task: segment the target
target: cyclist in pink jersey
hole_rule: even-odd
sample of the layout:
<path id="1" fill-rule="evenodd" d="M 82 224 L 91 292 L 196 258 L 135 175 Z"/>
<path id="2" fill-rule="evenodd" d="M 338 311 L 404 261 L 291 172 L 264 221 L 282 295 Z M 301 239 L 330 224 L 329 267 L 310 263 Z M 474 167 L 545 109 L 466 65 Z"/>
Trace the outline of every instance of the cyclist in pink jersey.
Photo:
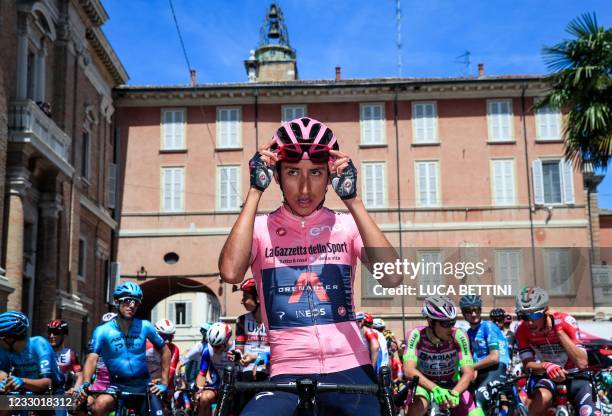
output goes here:
<path id="1" fill-rule="evenodd" d="M 355 321 L 353 298 L 353 282 L 362 247 L 388 248 L 392 252 L 392 246 L 369 215 L 357 193 L 357 171 L 347 155 L 339 151 L 338 143 L 332 131 L 320 121 L 305 117 L 282 124 L 272 141 L 253 157 L 249 163 L 251 184 L 242 210 L 221 252 L 219 267 L 224 282 L 240 284 L 250 265 L 256 282 L 271 349 L 271 381 L 292 381 L 305 374 L 319 381 L 362 384 L 375 382 L 368 350 Z M 319 396 L 322 409 L 335 414 L 374 414 L 379 411 L 375 396 L 343 396 L 327 393 Z M 293 414 L 298 396 L 282 392 L 258 394 L 246 407 L 243 414 Z M 273 176 L 279 185 L 284 197 L 282 206 L 270 214 L 256 216 L 260 200 Z M 337 213 L 322 206 L 330 179 L 332 186 L 350 213 Z M 382 286 L 397 286 L 401 281 L 401 276 L 393 275 L 381 279 Z M 367 263 L 396 260 L 371 256 Z"/>

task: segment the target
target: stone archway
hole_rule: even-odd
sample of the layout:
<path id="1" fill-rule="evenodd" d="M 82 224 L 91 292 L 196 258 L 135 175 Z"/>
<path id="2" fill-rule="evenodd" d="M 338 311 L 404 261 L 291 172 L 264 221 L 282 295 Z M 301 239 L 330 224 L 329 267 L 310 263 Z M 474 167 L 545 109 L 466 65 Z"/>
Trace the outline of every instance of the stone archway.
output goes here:
<path id="1" fill-rule="evenodd" d="M 217 279 L 212 281 L 208 278 L 162 277 L 156 277 L 142 282 L 133 280 L 140 285 L 144 293 L 143 302 L 138 311 L 137 316 L 142 319 L 150 319 L 151 312 L 157 303 L 171 295 L 188 292 L 202 292 L 214 296 L 221 305 L 223 304 L 219 291 L 220 286 Z"/>

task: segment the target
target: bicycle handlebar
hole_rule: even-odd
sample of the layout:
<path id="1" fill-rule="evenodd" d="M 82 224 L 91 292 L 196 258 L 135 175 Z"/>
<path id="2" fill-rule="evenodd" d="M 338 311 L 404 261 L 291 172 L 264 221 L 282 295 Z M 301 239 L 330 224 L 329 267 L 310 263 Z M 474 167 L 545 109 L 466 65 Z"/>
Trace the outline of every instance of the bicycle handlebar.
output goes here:
<path id="1" fill-rule="evenodd" d="M 279 383 L 269 382 L 235 382 L 235 387 L 236 391 L 248 391 L 252 392 L 261 391 L 282 391 L 294 393 L 299 393 L 298 382 Z M 358 394 L 378 394 L 379 390 L 378 385 L 359 385 L 347 384 L 325 383 L 312 383 L 318 393 L 321 392 L 338 392 Z"/>

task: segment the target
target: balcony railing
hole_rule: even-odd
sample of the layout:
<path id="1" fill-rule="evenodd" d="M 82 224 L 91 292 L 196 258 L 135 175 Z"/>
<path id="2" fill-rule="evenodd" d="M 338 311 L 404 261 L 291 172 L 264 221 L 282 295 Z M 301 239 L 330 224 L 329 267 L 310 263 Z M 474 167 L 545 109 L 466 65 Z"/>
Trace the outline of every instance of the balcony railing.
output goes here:
<path id="1" fill-rule="evenodd" d="M 46 156 L 55 163 L 63 170 L 72 169 L 69 163 L 69 154 L 71 143 L 71 138 L 55 124 L 55 122 L 40 109 L 36 103 L 30 100 L 23 100 L 21 101 L 11 101 L 9 108 L 9 119 L 10 141 L 21 143 L 30 143 L 45 156 Z"/>

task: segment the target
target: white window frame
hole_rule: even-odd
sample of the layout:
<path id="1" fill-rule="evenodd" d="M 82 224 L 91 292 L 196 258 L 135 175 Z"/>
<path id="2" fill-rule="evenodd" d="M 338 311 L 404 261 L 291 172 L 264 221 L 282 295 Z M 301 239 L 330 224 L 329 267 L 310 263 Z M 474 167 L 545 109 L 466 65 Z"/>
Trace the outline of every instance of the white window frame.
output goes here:
<path id="1" fill-rule="evenodd" d="M 186 150 L 186 128 L 187 124 L 186 119 L 187 113 L 185 108 L 161 108 L 161 115 L 160 127 L 161 135 L 161 150 Z M 173 136 L 170 140 L 166 133 L 168 132 L 170 124 L 166 123 L 166 114 L 173 114 L 173 120 L 171 124 L 175 130 L 171 133 Z M 177 123 L 176 118 L 176 114 L 181 114 L 181 121 Z M 177 124 L 179 130 L 178 135 L 179 137 L 177 141 Z"/>
<path id="2" fill-rule="evenodd" d="M 440 166 L 439 160 L 416 160 L 414 166 L 415 190 L 415 201 L 417 207 L 439 207 L 441 204 L 441 189 Z M 421 201 L 420 196 L 420 186 L 419 165 L 423 164 L 435 163 L 435 171 L 436 191 L 436 201 Z M 428 171 L 427 175 L 429 180 L 430 173 Z M 428 189 L 428 196 L 431 191 L 432 190 Z M 427 187 L 432 186 L 428 182 Z"/>
<path id="3" fill-rule="evenodd" d="M 216 200 L 217 210 L 222 211 L 232 212 L 236 212 L 240 211 L 241 199 L 241 165 L 218 165 L 217 170 L 216 177 L 217 175 L 216 186 L 217 190 L 216 194 L 217 196 Z M 227 195 L 228 201 L 228 206 L 223 208 L 221 198 L 222 189 L 221 178 L 221 172 L 225 169 L 234 169 L 238 172 L 236 173 L 235 200 L 235 204 L 231 205 L 229 200 L 231 197 L 231 193 Z"/>
<path id="4" fill-rule="evenodd" d="M 79 239 L 78 249 L 77 266 L 77 276 L 78 280 L 82 281 L 86 281 L 87 275 L 87 258 L 88 242 L 86 237 L 82 236 Z"/>
<path id="5" fill-rule="evenodd" d="M 532 162 L 532 166 L 534 193 L 534 201 L 536 205 L 558 206 L 565 205 L 571 205 L 575 204 L 575 196 L 573 172 L 572 162 L 562 158 L 554 158 L 545 158 L 537 159 Z M 545 201 L 543 163 L 556 161 L 559 165 L 561 202 L 549 202 Z"/>
<path id="6" fill-rule="evenodd" d="M 184 212 L 185 208 L 185 166 L 162 166 L 160 170 L 160 212 Z M 172 202 L 169 207 L 165 207 L 166 183 L 165 177 L 168 171 L 173 171 L 175 172 L 180 171 L 181 175 L 180 186 L 178 198 L 178 206 L 176 206 L 175 202 Z M 175 201 L 176 199 L 173 193 L 170 200 Z M 177 192 L 174 188 L 171 192 Z M 171 186 L 174 187 L 175 183 Z"/>
<path id="7" fill-rule="evenodd" d="M 491 192 L 492 200 L 492 204 L 495 206 L 512 206 L 516 204 L 517 193 L 516 170 L 516 166 L 514 158 L 495 158 L 490 161 Z M 509 163 L 511 170 L 511 176 L 510 181 L 511 187 L 510 191 L 511 195 L 504 195 L 500 201 L 497 197 L 498 185 L 504 187 L 502 192 L 506 191 L 508 183 L 506 183 L 507 179 L 504 174 L 503 184 L 498 184 L 495 173 L 495 165 L 500 162 Z"/>
<path id="8" fill-rule="evenodd" d="M 500 142 L 514 142 L 513 109 L 513 104 L 512 99 L 492 99 L 487 101 L 487 116 L 488 134 L 488 138 L 489 142 L 495 143 Z M 504 103 L 508 104 L 509 112 L 506 116 L 508 120 L 508 137 L 498 137 L 496 134 L 499 132 L 494 131 L 494 117 L 499 117 L 499 122 L 501 122 L 501 116 L 492 114 L 492 109 L 493 105 Z"/>
<path id="9" fill-rule="evenodd" d="M 418 263 L 424 260 L 422 267 L 422 271 L 429 271 L 429 267 L 426 267 L 426 263 L 432 262 L 437 263 L 443 263 L 442 258 L 442 250 L 430 250 L 424 249 L 422 250 L 416 250 L 416 257 Z M 443 275 L 442 273 L 438 275 L 434 274 L 427 274 L 419 273 L 419 275 L 417 276 L 419 284 L 424 285 L 439 285 L 443 283 Z M 431 259 L 427 259 L 423 257 L 432 257 Z"/>
<path id="10" fill-rule="evenodd" d="M 297 118 L 306 117 L 307 115 L 307 106 L 304 104 L 297 105 L 281 105 L 281 123 L 287 122 Z M 300 116 L 294 116 L 298 110 L 303 114 Z M 292 113 L 291 114 L 290 118 L 288 113 Z"/>
<path id="11" fill-rule="evenodd" d="M 386 144 L 386 125 L 385 102 L 374 102 L 372 103 L 360 103 L 360 124 L 361 146 L 378 146 Z M 380 109 L 381 119 L 376 119 L 372 118 L 366 120 L 365 113 L 369 107 L 371 115 L 375 108 Z M 374 131 L 379 128 L 379 132 Z"/>
<path id="12" fill-rule="evenodd" d="M 536 136 L 536 141 L 558 141 L 562 139 L 562 118 L 560 109 L 556 109 L 548 106 L 535 110 Z M 557 135 L 550 134 L 550 126 L 556 124 Z M 542 128 L 543 125 L 547 125 L 547 132 L 545 133 Z"/>
<path id="13" fill-rule="evenodd" d="M 497 284 L 502 285 L 510 284 L 512 288 L 512 293 L 516 293 L 522 286 L 522 277 L 523 273 L 522 266 L 522 253 L 521 249 L 500 249 L 495 251 L 495 279 Z M 516 270 L 516 275 L 514 276 L 510 274 L 512 270 Z M 505 265 L 504 262 L 508 262 Z"/>
<path id="14" fill-rule="evenodd" d="M 172 321 L 175 322 L 175 326 L 179 328 L 186 328 L 192 326 L 193 318 L 193 305 L 191 300 L 174 300 L 168 302 L 168 315 Z M 185 304 L 185 324 L 179 324 L 176 318 L 176 304 Z"/>
<path id="15" fill-rule="evenodd" d="M 364 161 L 361 166 L 363 174 L 362 185 L 362 191 L 364 206 L 369 209 L 386 208 L 388 205 L 387 197 L 386 174 L 386 162 L 382 161 Z M 369 179 L 366 173 L 368 166 L 374 167 L 377 166 L 382 166 L 382 191 L 376 190 L 375 189 L 372 203 L 369 202 L 369 196 L 373 193 L 368 191 L 368 183 Z M 377 197 L 376 194 L 379 194 L 382 193 L 382 201 L 376 201 Z M 372 183 L 375 183 L 376 178 L 372 178 Z"/>
<path id="16" fill-rule="evenodd" d="M 216 116 L 216 145 L 217 149 L 240 149 L 242 146 L 242 134 L 241 136 L 242 114 L 241 107 L 217 107 Z M 235 143 L 222 142 L 222 140 L 224 125 L 224 123 L 236 123 L 236 138 Z M 224 122 L 221 120 L 223 112 L 227 112 L 231 113 L 231 111 L 237 111 L 237 118 L 239 119 L 231 122 Z M 231 130 L 231 126 L 226 128 Z M 226 133 L 231 133 L 231 131 Z"/>
<path id="17" fill-rule="evenodd" d="M 435 144 L 439 143 L 438 122 L 437 101 L 416 101 L 412 103 L 412 122 L 413 144 Z M 431 106 L 433 110 L 433 121 L 431 126 L 427 126 L 427 122 L 430 118 L 425 116 L 417 118 L 418 109 L 422 107 L 423 114 L 425 114 L 428 106 Z M 426 134 L 422 137 L 419 136 L 420 122 L 424 123 L 423 130 L 426 132 L 431 129 L 431 135 Z"/>
<path id="18" fill-rule="evenodd" d="M 548 293 L 553 296 L 562 295 L 575 295 L 574 277 L 572 271 L 572 260 L 571 256 L 572 252 L 570 248 L 545 248 L 544 251 L 544 267 L 545 279 Z M 566 262 L 565 266 L 568 274 L 567 285 L 567 289 L 563 290 L 566 285 L 561 285 L 560 282 L 552 282 L 552 274 L 555 270 L 559 271 L 557 267 L 553 268 L 551 263 L 552 263 L 551 257 L 556 255 L 562 257 Z"/>

